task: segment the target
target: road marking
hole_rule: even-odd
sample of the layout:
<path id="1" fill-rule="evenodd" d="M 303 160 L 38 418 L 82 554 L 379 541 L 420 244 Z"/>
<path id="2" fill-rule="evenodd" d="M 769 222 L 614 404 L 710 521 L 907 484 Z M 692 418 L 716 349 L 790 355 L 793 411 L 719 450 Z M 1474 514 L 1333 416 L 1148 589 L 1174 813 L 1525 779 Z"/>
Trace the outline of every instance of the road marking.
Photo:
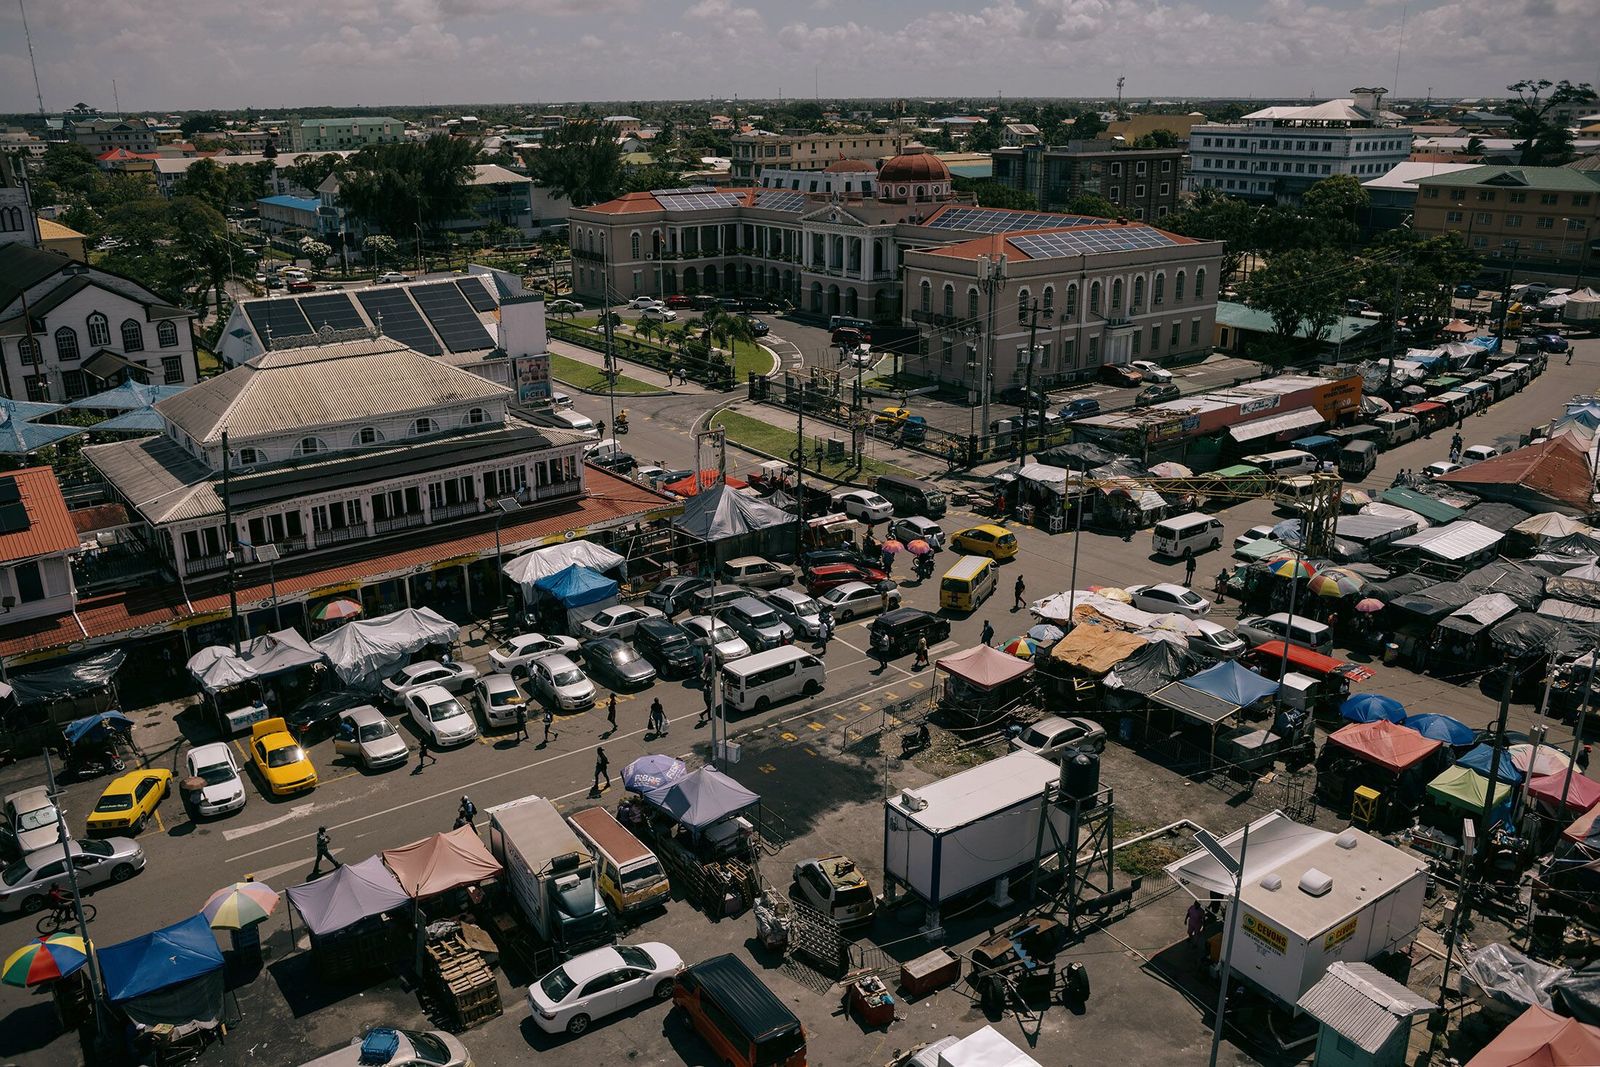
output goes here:
<path id="1" fill-rule="evenodd" d="M 253 834 L 310 814 L 315 808 L 314 802 L 293 806 L 287 813 L 263 822 L 241 827 L 231 827 L 223 830 L 225 840 L 230 841 Z"/>
<path id="2" fill-rule="evenodd" d="M 935 653 L 946 649 L 955 647 L 957 643 L 954 639 L 950 639 L 935 645 L 929 649 L 929 653 Z"/>
<path id="3" fill-rule="evenodd" d="M 165 826 L 158 809 L 153 809 L 152 814 L 156 822 L 158 832 L 165 833 Z"/>
<path id="4" fill-rule="evenodd" d="M 807 754 L 813 757 L 817 757 L 819 752 L 808 746 L 803 746 L 803 751 Z"/>
<path id="5" fill-rule="evenodd" d="M 899 694 L 892 691 L 888 691 L 883 694 L 883 699 L 892 701 L 899 699 Z"/>
<path id="6" fill-rule="evenodd" d="M 761 765 L 757 769 L 764 774 L 771 774 L 776 772 L 777 768 L 770 763 Z"/>
<path id="7" fill-rule="evenodd" d="M 909 687 L 914 689 L 921 690 L 925 688 L 924 684 L 916 680 L 912 680 L 908 682 Z"/>
<path id="8" fill-rule="evenodd" d="M 807 722 L 806 727 L 813 731 L 820 731 L 825 729 L 823 724 L 816 722 Z"/>
<path id="9" fill-rule="evenodd" d="M 303 867 L 311 860 L 303 859 L 298 859 L 264 869 L 248 872 L 251 877 L 258 881 L 263 881 L 292 870 Z M 343 848 L 334 848 L 329 850 L 335 856 L 346 850 Z"/>
<path id="10" fill-rule="evenodd" d="M 781 739 L 787 742 L 796 742 L 799 736 L 789 731 L 784 731 L 779 734 Z"/>
<path id="11" fill-rule="evenodd" d="M 837 713 L 834 713 L 832 717 L 836 720 L 841 721 L 847 721 L 847 717 Z"/>

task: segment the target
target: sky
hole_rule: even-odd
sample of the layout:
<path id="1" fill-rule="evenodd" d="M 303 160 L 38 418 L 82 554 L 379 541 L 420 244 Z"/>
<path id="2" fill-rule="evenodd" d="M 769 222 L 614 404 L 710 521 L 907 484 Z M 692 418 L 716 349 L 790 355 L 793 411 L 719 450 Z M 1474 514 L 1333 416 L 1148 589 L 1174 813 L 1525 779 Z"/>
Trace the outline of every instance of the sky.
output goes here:
<path id="1" fill-rule="evenodd" d="M 1354 86 L 1384 86 L 1405 97 L 1503 96 L 1506 85 L 1528 77 L 1600 82 L 1600 26 L 1593 0 L 793 0 L 338 0 L 325 6 L 300 0 L 233 3 L 212 0 L 32 0 L 27 11 L 46 109 L 59 112 L 80 100 L 112 112 L 114 78 L 124 112 L 253 107 L 268 110 L 306 106 L 806 97 L 1113 96 L 1121 74 L 1129 97 L 1338 97 Z M 17 0 L 0 0 L 0 112 L 37 109 Z"/>

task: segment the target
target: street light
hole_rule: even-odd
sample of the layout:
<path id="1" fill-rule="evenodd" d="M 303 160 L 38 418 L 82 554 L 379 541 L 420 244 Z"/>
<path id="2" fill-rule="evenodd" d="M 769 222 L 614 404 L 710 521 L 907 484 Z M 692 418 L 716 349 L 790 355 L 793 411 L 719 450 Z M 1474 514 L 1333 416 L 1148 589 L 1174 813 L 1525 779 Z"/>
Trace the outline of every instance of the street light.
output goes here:
<path id="1" fill-rule="evenodd" d="M 269 567 L 269 580 L 276 627 L 280 632 L 283 628 L 281 614 L 281 608 L 276 594 L 275 577 L 275 564 L 281 557 L 281 552 L 276 544 L 268 544 L 253 547 L 256 562 L 266 562 Z"/>
<path id="2" fill-rule="evenodd" d="M 501 525 L 504 519 L 519 512 L 523 507 L 522 502 L 513 496 L 504 496 L 491 501 L 496 510 L 495 517 L 495 567 L 497 592 L 496 609 L 504 603 L 502 546 L 501 541 Z M 493 619 L 493 610 L 489 617 Z"/>

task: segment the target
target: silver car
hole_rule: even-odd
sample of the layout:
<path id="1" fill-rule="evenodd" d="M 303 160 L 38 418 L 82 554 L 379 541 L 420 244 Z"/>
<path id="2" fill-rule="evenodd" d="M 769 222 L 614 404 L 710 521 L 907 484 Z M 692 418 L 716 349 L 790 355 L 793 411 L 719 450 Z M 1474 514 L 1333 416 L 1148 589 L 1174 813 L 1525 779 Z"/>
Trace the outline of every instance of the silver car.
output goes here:
<path id="1" fill-rule="evenodd" d="M 557 711 L 584 711 L 595 704 L 595 688 L 583 671 L 564 654 L 552 653 L 533 661 L 529 666 L 528 684 L 531 692 L 545 700 Z"/>
<path id="2" fill-rule="evenodd" d="M 811 640 L 821 636 L 821 608 L 815 599 L 797 590 L 781 589 L 764 593 L 760 599 L 774 610 L 795 632 Z"/>
<path id="3" fill-rule="evenodd" d="M 439 686 L 453 692 L 467 688 L 479 673 L 475 667 L 456 661 L 445 663 L 430 660 L 410 664 L 400 669 L 381 683 L 396 705 L 407 706 L 406 699 L 408 695 L 425 686 Z"/>
<path id="4" fill-rule="evenodd" d="M 4 827 L 2 832 L 6 844 L 15 854 L 22 854 L 59 842 L 59 831 L 57 810 L 44 786 L 38 786 L 16 792 L 7 796 L 4 801 Z"/>
<path id="5" fill-rule="evenodd" d="M 751 654 L 750 646 L 727 624 L 705 615 L 695 615 L 679 623 L 702 648 L 710 648 L 714 650 L 717 662 L 721 663 L 745 657 Z"/>
<path id="6" fill-rule="evenodd" d="M 104 884 L 126 881 L 145 867 L 145 856 L 141 847 L 131 839 L 120 836 L 100 839 L 83 839 L 71 841 L 64 852 L 60 843 L 28 853 L 0 871 L 0 914 L 33 913 L 47 906 L 52 884 L 68 890 L 67 856 L 72 857 L 79 889 L 88 889 Z"/>
<path id="7" fill-rule="evenodd" d="M 385 715 L 372 705 L 360 705 L 339 714 L 334 747 L 336 754 L 357 760 L 365 769 L 374 770 L 403 765 L 409 757 L 409 750 L 403 738 Z"/>
<path id="8" fill-rule="evenodd" d="M 405 698 L 413 723 L 430 738 L 434 745 L 441 747 L 472 742 L 478 735 L 477 723 L 456 696 L 441 686 L 429 685 L 414 691 Z"/>
<path id="9" fill-rule="evenodd" d="M 363 1040 L 375 1032 L 386 1031 L 394 1036 L 395 1052 L 383 1062 L 390 1067 L 468 1067 L 472 1062 L 471 1056 L 458 1039 L 443 1031 L 422 1031 L 373 1027 L 366 1035 L 352 1039 L 350 1044 L 306 1063 L 301 1067 L 355 1067 L 379 1062 L 363 1053 Z"/>
<path id="10" fill-rule="evenodd" d="M 511 675 L 497 672 L 483 676 L 475 683 L 474 690 L 479 708 L 487 725 L 491 727 L 500 727 L 516 723 L 517 709 L 526 705 L 527 698 Z"/>

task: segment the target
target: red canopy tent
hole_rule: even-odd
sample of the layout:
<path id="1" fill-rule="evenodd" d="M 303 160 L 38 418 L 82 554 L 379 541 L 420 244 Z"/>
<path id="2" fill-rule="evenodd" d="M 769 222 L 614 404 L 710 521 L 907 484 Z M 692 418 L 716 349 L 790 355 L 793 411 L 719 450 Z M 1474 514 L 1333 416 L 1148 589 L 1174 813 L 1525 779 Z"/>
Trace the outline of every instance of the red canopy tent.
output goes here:
<path id="1" fill-rule="evenodd" d="M 1596 822 L 1600 817 L 1600 804 L 1597 804 L 1581 815 L 1563 831 L 1562 837 L 1580 844 L 1585 842 L 1590 838 Z"/>
<path id="2" fill-rule="evenodd" d="M 448 833 L 442 833 L 381 853 L 383 860 L 407 894 L 414 899 L 424 899 L 497 876 L 503 868 L 488 851 L 471 826 L 464 825 Z"/>
<path id="3" fill-rule="evenodd" d="M 1600 783 L 1573 771 L 1569 787 L 1567 783 L 1567 773 L 1563 772 L 1536 777 L 1529 781 L 1527 790 L 1529 797 L 1548 804 L 1552 810 L 1560 805 L 1564 787 L 1566 791 L 1566 808 L 1575 811 L 1587 812 L 1600 804 Z"/>
<path id="4" fill-rule="evenodd" d="M 945 671 L 981 690 L 992 690 L 1033 670 L 1032 663 L 989 646 L 979 645 L 965 651 L 941 658 L 936 664 L 937 669 Z"/>
<path id="5" fill-rule="evenodd" d="M 709 489 L 718 483 L 719 475 L 715 469 L 704 469 L 699 472 L 698 478 L 693 474 L 662 486 L 665 490 L 681 497 L 695 496 L 701 489 Z M 732 476 L 726 476 L 721 479 L 732 489 L 744 489 L 749 483 Z"/>
<path id="6" fill-rule="evenodd" d="M 1376 676 L 1369 668 L 1324 655 L 1299 645 L 1290 645 L 1287 651 L 1287 658 L 1293 669 L 1306 671 L 1322 677 L 1337 673 L 1354 683 L 1368 680 Z M 1251 650 L 1250 658 L 1264 667 L 1276 668 L 1283 660 L 1285 652 L 1284 643 L 1280 641 L 1269 641 Z"/>
<path id="7" fill-rule="evenodd" d="M 1352 723 L 1329 735 L 1329 741 L 1351 752 L 1366 761 L 1398 774 L 1420 763 L 1440 748 L 1442 742 L 1425 737 L 1415 731 L 1385 720 L 1379 720 L 1368 723 Z"/>
<path id="8" fill-rule="evenodd" d="M 1600 1063 L 1600 1027 L 1588 1025 L 1533 1004 L 1467 1063 L 1466 1067 L 1592 1067 Z"/>

